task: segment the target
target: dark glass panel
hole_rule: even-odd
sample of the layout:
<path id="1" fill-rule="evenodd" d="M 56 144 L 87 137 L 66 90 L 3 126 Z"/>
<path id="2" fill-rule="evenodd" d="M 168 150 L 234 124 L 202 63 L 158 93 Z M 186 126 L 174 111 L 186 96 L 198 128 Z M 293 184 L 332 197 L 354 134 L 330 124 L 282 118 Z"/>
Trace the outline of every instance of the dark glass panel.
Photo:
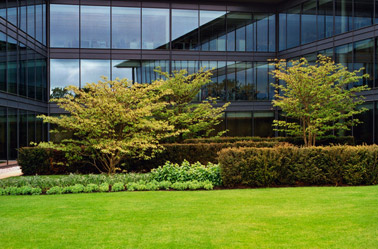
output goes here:
<path id="1" fill-rule="evenodd" d="M 11 160 L 15 160 L 17 157 L 18 140 L 17 137 L 17 110 L 12 108 L 8 108 L 8 155 L 8 159 Z"/>
<path id="2" fill-rule="evenodd" d="M 355 142 L 358 144 L 366 143 L 368 144 L 372 144 L 374 139 L 373 134 L 373 120 L 374 118 L 373 113 L 374 103 L 372 102 L 367 102 L 360 106 L 361 108 L 363 107 L 369 109 L 361 114 L 357 115 L 356 114 L 356 118 L 363 122 L 357 126 L 356 125 L 353 129 L 353 134 L 355 138 Z"/>
<path id="3" fill-rule="evenodd" d="M 136 69 L 141 67 L 140 62 L 141 61 L 123 60 L 113 60 L 112 63 L 112 79 L 114 80 L 117 78 L 122 79 L 127 78 L 129 81 L 136 82 Z"/>
<path id="4" fill-rule="evenodd" d="M 7 65 L 7 47 L 6 36 L 4 33 L 0 32 L 0 90 L 2 91 L 6 91 L 7 89 L 6 83 L 7 75 L 6 71 Z"/>
<path id="5" fill-rule="evenodd" d="M 36 5 L 36 40 L 42 43 L 43 43 L 43 7 L 41 3 L 41 0 L 36 0 L 39 1 L 39 4 Z"/>
<path id="6" fill-rule="evenodd" d="M 43 20 L 42 31 L 42 42 L 45 46 L 47 43 L 47 8 L 46 4 L 44 4 L 42 5 L 43 11 L 43 15 L 42 22 Z"/>
<path id="7" fill-rule="evenodd" d="M 287 38 L 287 49 L 300 45 L 300 5 L 298 5 L 298 6 L 289 10 L 287 14 L 287 33 L 288 31 Z"/>
<path id="8" fill-rule="evenodd" d="M 154 9 L 142 8 L 142 49 L 169 49 L 169 22 L 169 9 Z"/>
<path id="9" fill-rule="evenodd" d="M 335 0 L 335 8 L 336 6 L 335 13 L 335 35 L 346 32 L 350 31 L 353 27 L 352 4 L 353 0 Z"/>
<path id="10" fill-rule="evenodd" d="M 269 40 L 268 44 L 269 48 L 269 52 L 275 52 L 276 50 L 276 15 L 270 15 L 269 18 Z"/>
<path id="11" fill-rule="evenodd" d="M 254 18 L 256 22 L 256 46 L 257 44 L 256 50 L 260 52 L 267 52 L 269 48 L 268 49 L 269 33 L 269 18 L 267 14 L 256 14 L 255 13 Z"/>
<path id="12" fill-rule="evenodd" d="M 247 63 L 245 62 L 237 62 L 235 66 L 236 75 L 235 88 L 235 100 L 248 100 L 249 86 L 247 83 L 247 79 L 246 78 L 247 76 L 246 71 L 247 67 Z"/>
<path id="13" fill-rule="evenodd" d="M 110 60 L 81 60 L 81 87 L 83 88 L 88 83 L 99 82 L 97 81 L 102 80 L 101 77 L 102 76 L 108 77 L 110 80 Z"/>
<path id="14" fill-rule="evenodd" d="M 204 11 L 200 10 L 200 39 L 201 47 L 202 51 L 226 51 L 226 24 L 225 20 L 226 12 L 222 11 Z"/>
<path id="15" fill-rule="evenodd" d="M 35 142 L 36 141 L 35 136 L 35 123 L 36 117 L 34 112 L 32 112 L 28 111 L 28 138 L 27 143 L 29 146 L 31 142 Z"/>
<path id="16" fill-rule="evenodd" d="M 40 60 L 42 73 L 42 101 L 48 101 L 48 92 L 47 75 L 47 61 L 45 57 L 44 59 Z"/>
<path id="17" fill-rule="evenodd" d="M 31 98 L 35 98 L 35 85 L 36 87 L 35 80 L 35 52 L 34 52 L 30 49 L 28 49 L 28 59 L 27 64 L 28 82 L 28 97 Z"/>
<path id="18" fill-rule="evenodd" d="M 357 85 L 368 85 L 369 87 L 373 87 L 374 67 L 374 39 L 367 39 L 369 40 L 365 40 L 354 43 L 354 69 L 357 70 L 361 68 L 361 67 L 365 67 L 361 74 L 368 74 L 371 76 L 367 79 L 363 79 L 359 82 L 354 84 Z"/>
<path id="19" fill-rule="evenodd" d="M 27 11 L 26 0 L 19 0 L 19 9 L 18 7 L 19 12 L 18 16 L 19 20 L 19 25 L 20 29 L 26 32 L 27 28 Z"/>
<path id="20" fill-rule="evenodd" d="M 225 87 L 227 70 L 226 69 L 226 62 L 222 61 L 201 61 L 200 67 L 205 67 L 208 69 L 212 69 L 213 74 L 211 78 L 212 82 L 206 85 L 201 91 L 201 99 L 203 100 L 209 97 L 213 97 L 218 98 L 221 100 L 226 100 Z"/>
<path id="21" fill-rule="evenodd" d="M 287 47 L 286 35 L 287 31 L 287 14 L 285 13 L 280 13 L 279 16 L 279 50 L 281 51 L 286 49 Z"/>
<path id="22" fill-rule="evenodd" d="M 355 0 L 354 3 L 354 29 L 357 29 L 372 25 L 373 24 L 374 8 L 374 1 L 370 0 Z"/>
<path id="23" fill-rule="evenodd" d="M 318 17 L 317 22 L 318 20 L 318 26 L 317 24 L 318 32 L 318 39 L 322 39 L 324 38 L 331 37 L 333 34 L 333 0 L 319 0 Z"/>
<path id="24" fill-rule="evenodd" d="M 8 0 L 7 13 L 7 19 L 8 21 L 16 26 L 18 26 L 18 22 L 16 21 L 18 20 L 17 15 L 18 9 L 17 5 L 17 0 Z"/>
<path id="25" fill-rule="evenodd" d="M 40 118 L 36 118 L 36 141 L 34 142 L 38 143 L 42 141 L 43 137 L 43 120 Z"/>
<path id="26" fill-rule="evenodd" d="M 199 16 L 199 10 L 184 10 L 172 9 L 172 49 L 197 50 L 198 48 L 198 38 Z"/>
<path id="27" fill-rule="evenodd" d="M 81 48 L 110 48 L 110 7 L 100 6 L 87 6 L 81 5 Z M 93 24 L 96 23 L 96 25 Z"/>
<path id="28" fill-rule="evenodd" d="M 136 69 L 141 71 L 141 78 L 137 80 L 140 83 L 150 83 L 156 80 L 161 78 L 162 76 L 155 72 L 155 69 L 160 68 L 162 72 L 169 72 L 169 61 L 160 61 L 156 60 L 158 61 L 142 61 L 140 69 Z"/>
<path id="29" fill-rule="evenodd" d="M 253 23 L 253 17 L 251 13 L 235 12 L 231 12 L 227 14 L 227 51 L 246 51 L 246 43 L 252 43 L 250 39 L 254 37 L 247 36 L 246 28 L 251 26 L 248 26 Z"/>
<path id="30" fill-rule="evenodd" d="M 349 68 L 347 69 L 353 70 L 353 44 L 347 44 L 345 45 L 339 46 L 335 48 L 335 61 L 336 63 L 340 63 L 347 67 Z"/>
<path id="31" fill-rule="evenodd" d="M 236 86 L 237 88 L 236 77 L 236 63 L 238 62 L 227 62 L 227 70 L 226 87 L 225 85 L 227 92 L 227 98 L 226 100 L 230 101 L 234 101 L 236 98 L 237 91 Z"/>
<path id="32" fill-rule="evenodd" d="M 50 47 L 79 48 L 79 5 L 61 5 L 52 4 L 50 7 Z"/>
<path id="33" fill-rule="evenodd" d="M 19 146 L 21 147 L 19 148 L 28 146 L 28 139 L 27 135 L 28 129 L 27 123 L 28 125 L 28 118 L 27 111 L 23 110 L 19 110 Z"/>
<path id="34" fill-rule="evenodd" d="M 35 9 L 34 0 L 30 1 L 28 1 L 27 12 L 27 32 L 30 36 L 35 37 Z"/>
<path id="35" fill-rule="evenodd" d="M 50 59 L 50 94 L 50 98 L 57 97 L 61 96 L 63 89 L 69 85 L 73 85 L 80 88 L 80 65 L 78 59 Z"/>
<path id="36" fill-rule="evenodd" d="M 274 136 L 273 125 L 274 116 L 274 112 L 255 112 L 253 113 L 254 125 L 254 136 L 263 137 L 272 137 Z"/>
<path id="37" fill-rule="evenodd" d="M 23 96 L 27 96 L 27 49 L 25 45 L 21 43 L 19 43 L 19 94 Z"/>
<path id="38" fill-rule="evenodd" d="M 4 18 L 5 20 L 6 18 L 6 13 L 7 15 L 6 10 L 6 0 L 5 2 L 4 0 L 0 2 L 0 17 Z"/>
<path id="39" fill-rule="evenodd" d="M 274 69 L 275 71 L 275 66 L 273 65 L 269 65 L 268 63 L 268 84 L 269 96 L 269 100 L 273 100 L 274 99 L 275 91 L 275 87 L 271 85 L 273 84 L 271 83 L 276 83 L 276 80 L 271 73 Z"/>
<path id="40" fill-rule="evenodd" d="M 227 132 L 227 136 L 233 137 L 242 136 L 252 136 L 252 112 L 228 112 L 226 113 L 227 123 L 227 128 L 229 131 Z"/>
<path id="41" fill-rule="evenodd" d="M 7 109 L 4 107 L 0 107 L 0 160 L 6 160 L 7 158 Z"/>
<path id="42" fill-rule="evenodd" d="M 8 56 L 7 69 L 7 74 L 8 92 L 12 93 L 17 94 L 17 59 L 18 55 L 17 50 L 17 41 L 14 39 L 8 36 L 7 51 Z"/>
<path id="43" fill-rule="evenodd" d="M 257 92 L 256 96 L 257 100 L 266 100 L 269 98 L 268 91 L 269 87 L 268 86 L 268 63 L 262 62 L 257 62 L 256 65 Z"/>
<path id="44" fill-rule="evenodd" d="M 315 41 L 317 38 L 316 27 L 315 23 L 316 25 L 317 16 L 316 18 L 317 5 L 317 1 L 315 0 L 310 0 L 312 1 L 305 2 L 303 5 L 301 21 L 302 22 L 301 29 L 301 36 L 302 34 L 301 43 L 304 44 L 309 43 Z"/>
<path id="45" fill-rule="evenodd" d="M 42 59 L 36 59 L 35 63 L 36 65 L 36 99 L 42 101 L 43 99 L 43 93 L 44 95 L 43 88 L 43 72 L 44 60 Z"/>
<path id="46" fill-rule="evenodd" d="M 121 49 L 141 49 L 141 8 L 132 8 L 116 7 L 112 7 L 112 48 Z"/>

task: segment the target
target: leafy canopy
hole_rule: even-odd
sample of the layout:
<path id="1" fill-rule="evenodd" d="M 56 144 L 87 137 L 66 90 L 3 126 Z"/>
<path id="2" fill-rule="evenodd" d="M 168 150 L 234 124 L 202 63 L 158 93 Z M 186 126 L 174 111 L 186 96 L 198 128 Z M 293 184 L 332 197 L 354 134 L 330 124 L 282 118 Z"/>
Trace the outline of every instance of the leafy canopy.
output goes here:
<path id="1" fill-rule="evenodd" d="M 273 125 L 277 127 L 275 130 L 286 132 L 290 135 L 302 136 L 306 146 L 314 146 L 316 141 L 316 137 L 324 135 L 333 130 L 349 130 L 351 126 L 357 125 L 360 121 L 354 116 L 367 110 L 364 108 L 359 109 L 356 107 L 364 102 L 362 97 L 355 94 L 362 91 L 368 90 L 368 86 L 362 86 L 350 87 L 355 83 L 369 77 L 369 75 L 361 75 L 364 68 L 351 72 L 344 66 L 340 64 L 335 64 L 330 58 L 320 55 L 315 64 L 311 65 L 305 58 L 295 61 L 291 61 L 288 67 L 286 62 L 281 60 L 276 62 L 276 68 L 272 73 L 275 78 L 285 83 L 283 84 L 271 84 L 276 88 L 275 93 L 275 98 L 272 102 L 274 106 L 281 108 L 288 121 L 275 120 Z"/>

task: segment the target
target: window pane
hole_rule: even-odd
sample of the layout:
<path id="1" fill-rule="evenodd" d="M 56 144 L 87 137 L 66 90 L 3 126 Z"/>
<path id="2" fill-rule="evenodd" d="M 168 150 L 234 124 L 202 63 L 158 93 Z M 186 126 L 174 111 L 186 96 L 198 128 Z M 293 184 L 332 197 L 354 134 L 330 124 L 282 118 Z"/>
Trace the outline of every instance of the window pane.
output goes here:
<path id="1" fill-rule="evenodd" d="M 200 11 L 200 37 L 201 47 L 202 51 L 226 51 L 226 24 L 225 19 L 226 12 L 222 11 Z"/>
<path id="2" fill-rule="evenodd" d="M 226 62 L 222 61 L 201 61 L 200 67 L 202 68 L 206 67 L 208 69 L 213 69 L 212 72 L 213 74 L 211 78 L 212 82 L 206 85 L 201 91 L 201 100 L 203 100 L 209 97 L 213 97 L 218 98 L 221 100 L 226 100 L 226 94 L 225 87 L 227 71 L 226 68 Z"/>
<path id="3" fill-rule="evenodd" d="M 322 39 L 324 38 L 331 37 L 333 34 L 333 0 L 319 0 L 318 17 L 318 26 L 317 24 L 318 32 L 318 39 Z"/>
<path id="4" fill-rule="evenodd" d="M 88 83 L 99 82 L 97 81 L 102 80 L 100 76 L 105 76 L 109 78 L 110 78 L 110 60 L 81 60 L 81 87 L 83 88 Z"/>
<path id="5" fill-rule="evenodd" d="M 27 115 L 27 111 L 21 110 L 19 110 L 19 146 L 21 147 L 19 148 L 28 146 L 27 141 L 28 141 L 27 134 L 27 120 L 28 116 Z"/>
<path id="6" fill-rule="evenodd" d="M 258 100 L 267 100 L 268 98 L 268 73 L 268 64 L 264 62 L 257 62 L 256 65 L 256 69 L 257 89 L 257 94 L 256 96 Z"/>
<path id="7" fill-rule="evenodd" d="M 7 158 L 7 117 L 7 111 L 5 107 L 0 107 L 0 159 L 2 160 L 6 160 Z"/>
<path id="8" fill-rule="evenodd" d="M 355 138 L 356 144 L 360 144 L 364 143 L 371 144 L 373 143 L 373 118 L 374 120 L 373 111 L 374 103 L 372 102 L 367 102 L 360 106 L 361 108 L 363 107 L 368 109 L 368 111 L 366 111 L 356 116 L 362 123 L 353 128 L 353 134 Z"/>
<path id="9" fill-rule="evenodd" d="M 260 14 L 256 15 L 256 13 L 254 16 L 256 21 L 257 35 L 257 40 L 256 45 L 257 43 L 257 51 L 262 52 L 267 52 L 268 50 L 268 42 L 269 38 L 268 37 L 269 33 L 268 24 L 268 16 L 265 14 Z"/>
<path id="10" fill-rule="evenodd" d="M 6 19 L 6 1 L 1 1 L 0 4 L 0 17 L 2 17 L 2 18 Z"/>
<path id="11" fill-rule="evenodd" d="M 316 0 L 312 0 L 303 4 L 302 17 L 301 19 L 302 23 L 301 29 L 302 39 L 301 41 L 303 45 L 304 44 L 312 42 L 316 40 L 317 39 L 316 26 L 316 8 L 317 2 Z"/>
<path id="12" fill-rule="evenodd" d="M 7 49 L 8 53 L 7 73 L 8 85 L 8 92 L 12 93 L 17 94 L 17 41 L 10 37 L 8 37 Z"/>
<path id="13" fill-rule="evenodd" d="M 300 5 L 288 11 L 287 16 L 287 33 L 288 31 L 287 40 L 287 49 L 294 47 L 299 45 L 300 35 Z"/>
<path id="14" fill-rule="evenodd" d="M 359 82 L 354 84 L 357 85 L 368 85 L 369 87 L 373 87 L 374 67 L 374 39 L 363 40 L 365 41 L 356 42 L 354 45 L 354 69 L 357 70 L 361 68 L 361 67 L 365 67 L 361 74 L 368 74 L 371 76 L 367 79 L 363 79 Z"/>
<path id="15" fill-rule="evenodd" d="M 353 0 L 335 0 L 335 8 L 336 6 L 335 15 L 335 35 L 346 32 L 352 30 L 353 23 L 352 8 L 352 4 Z"/>
<path id="16" fill-rule="evenodd" d="M 31 5 L 27 6 L 27 32 L 30 36 L 35 37 L 35 5 Z M 29 4 L 31 4 L 30 2 Z"/>
<path id="17" fill-rule="evenodd" d="M 34 112 L 32 112 L 28 111 L 28 141 L 27 143 L 29 146 L 31 142 L 35 142 L 36 141 L 35 136 L 35 123 L 36 117 Z"/>
<path id="18" fill-rule="evenodd" d="M 142 49 L 169 49 L 169 9 L 154 9 L 142 8 Z"/>
<path id="19" fill-rule="evenodd" d="M 110 7 L 98 6 L 81 6 L 81 48 L 110 48 Z M 93 24 L 96 23 L 96 25 Z"/>
<path id="20" fill-rule="evenodd" d="M 253 116 L 254 120 L 254 136 L 263 137 L 273 137 L 274 135 L 273 126 L 272 126 L 274 118 L 274 112 L 254 112 Z"/>
<path id="21" fill-rule="evenodd" d="M 36 65 L 36 99 L 42 101 L 43 99 L 44 90 L 43 87 L 43 74 L 44 60 L 40 59 L 38 59 L 35 61 Z"/>
<path id="22" fill-rule="evenodd" d="M 286 41 L 287 23 L 287 14 L 285 13 L 281 14 L 279 14 L 279 49 L 280 51 L 285 50 L 287 46 Z"/>
<path id="23" fill-rule="evenodd" d="M 141 44 L 140 40 L 141 38 L 141 8 L 134 8 L 112 7 L 112 47 L 118 49 L 141 49 Z"/>
<path id="24" fill-rule="evenodd" d="M 79 81 L 80 79 L 79 74 L 80 68 L 78 59 L 50 59 L 50 94 L 51 94 L 50 98 L 58 97 L 62 97 L 64 88 L 70 85 L 75 85 L 73 86 L 79 87 Z"/>
<path id="25" fill-rule="evenodd" d="M 27 59 L 28 61 L 27 54 L 27 49 L 25 45 L 21 43 L 18 44 L 20 44 L 19 49 L 19 94 L 23 96 L 27 96 Z"/>
<path id="26" fill-rule="evenodd" d="M 369 26 L 373 24 L 374 8 L 374 2 L 371 0 L 359 0 L 354 2 L 354 29 L 358 29 L 364 27 Z"/>
<path id="27" fill-rule="evenodd" d="M 17 11 L 18 13 L 17 6 L 17 0 L 8 0 L 7 13 L 7 19 L 8 21 L 16 26 L 18 25 L 17 22 Z"/>
<path id="28" fill-rule="evenodd" d="M 30 49 L 28 49 L 28 60 L 27 64 L 28 80 L 28 97 L 31 98 L 35 98 L 35 59 L 35 52 Z"/>
<path id="29" fill-rule="evenodd" d="M 50 7 L 50 43 L 51 47 L 79 48 L 79 5 L 59 5 L 51 4 Z"/>
<path id="30" fill-rule="evenodd" d="M 26 1 L 19 1 L 20 6 L 18 10 L 19 10 L 19 14 L 18 19 L 19 17 L 19 23 L 20 29 L 26 32 L 27 28 L 27 18 L 26 11 L 27 13 Z"/>
<path id="31" fill-rule="evenodd" d="M 136 82 L 136 69 L 141 67 L 140 66 L 140 62 L 139 61 L 125 60 L 113 60 L 112 63 L 112 79 L 114 80 L 117 78 L 121 79 L 126 78 L 130 81 L 135 82 Z"/>
<path id="32" fill-rule="evenodd" d="M 42 4 L 38 4 L 37 6 L 36 4 L 36 39 L 40 42 L 42 43 L 43 41 L 43 8 Z"/>
<path id="33" fill-rule="evenodd" d="M 275 52 L 276 50 L 276 15 L 270 15 L 269 18 L 269 52 Z"/>
<path id="34" fill-rule="evenodd" d="M 246 31 L 246 27 L 252 23 L 253 23 L 253 19 L 252 14 L 248 13 L 238 12 L 232 12 L 227 14 L 227 50 L 230 51 L 246 51 L 246 46 L 247 42 L 251 42 L 252 41 L 247 41 Z M 252 37 L 248 37 L 248 39 L 254 38 Z"/>
<path id="35" fill-rule="evenodd" d="M 199 15 L 199 10 L 182 10 L 172 9 L 172 49 L 179 49 L 196 50 L 198 45 L 198 37 Z"/>
<path id="36" fill-rule="evenodd" d="M 252 112 L 228 112 L 226 113 L 227 121 L 227 128 L 229 131 L 227 132 L 227 136 L 233 137 L 238 136 L 252 136 Z"/>
<path id="37" fill-rule="evenodd" d="M 0 89 L 1 91 L 5 91 L 7 90 L 6 83 L 7 73 L 6 75 L 7 59 L 7 47 L 6 36 L 4 33 L 0 32 Z"/>
<path id="38" fill-rule="evenodd" d="M 8 159 L 11 160 L 15 160 L 17 157 L 17 110 L 12 108 L 8 108 Z"/>

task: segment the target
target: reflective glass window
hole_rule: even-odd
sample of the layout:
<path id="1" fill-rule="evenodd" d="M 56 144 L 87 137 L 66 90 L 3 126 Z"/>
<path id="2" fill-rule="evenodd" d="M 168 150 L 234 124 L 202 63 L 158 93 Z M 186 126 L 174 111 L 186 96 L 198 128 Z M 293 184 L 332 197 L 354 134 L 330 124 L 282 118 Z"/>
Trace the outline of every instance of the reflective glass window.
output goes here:
<path id="1" fill-rule="evenodd" d="M 374 115 L 373 114 L 374 103 L 372 102 L 367 102 L 360 106 L 360 108 L 364 108 L 368 109 L 368 110 L 356 116 L 357 120 L 358 119 L 363 122 L 352 128 L 354 129 L 353 130 L 353 135 L 355 139 L 356 144 L 361 144 L 363 143 L 372 144 L 374 138 L 372 134 L 373 134 Z"/>
<path id="2" fill-rule="evenodd" d="M 118 49 L 141 49 L 141 8 L 132 8 L 116 7 L 112 7 L 112 47 Z"/>
<path id="3" fill-rule="evenodd" d="M 324 38 L 331 37 L 333 34 L 333 0 L 319 0 L 318 15 L 317 21 L 318 35 L 318 39 L 322 39 Z"/>
<path id="4" fill-rule="evenodd" d="M 229 131 L 227 132 L 227 136 L 233 137 L 242 136 L 252 136 L 252 112 L 228 112 L 226 113 L 227 123 L 227 128 Z"/>
<path id="5" fill-rule="evenodd" d="M 268 63 L 262 62 L 257 62 L 256 65 L 256 81 L 257 85 L 256 92 L 257 92 L 256 96 L 257 100 L 267 100 L 269 96 L 268 95 L 268 88 L 269 90 L 268 81 Z"/>
<path id="6" fill-rule="evenodd" d="M 210 83 L 203 87 L 201 91 L 201 100 L 203 100 L 209 97 L 213 97 L 218 98 L 221 100 L 226 100 L 226 90 L 225 86 L 226 82 L 227 72 L 226 62 L 222 61 L 201 61 L 200 63 L 200 67 L 203 68 L 212 69 L 213 74 L 211 78 L 211 83 Z"/>
<path id="7" fill-rule="evenodd" d="M 274 112 L 255 112 L 253 113 L 254 127 L 254 136 L 263 137 L 273 137 L 274 135 L 273 126 L 272 126 L 274 118 Z"/>
<path id="8" fill-rule="evenodd" d="M 172 9 L 172 49 L 196 50 L 198 47 L 198 38 L 199 16 L 199 10 L 186 10 Z"/>
<path id="9" fill-rule="evenodd" d="M 27 143 L 29 146 L 31 142 L 35 142 L 36 141 L 35 136 L 35 124 L 36 116 L 34 112 L 32 112 L 28 111 L 28 138 Z"/>
<path id="10" fill-rule="evenodd" d="M 81 48 L 110 48 L 110 7 L 100 6 L 87 6 L 81 5 Z"/>
<path id="11" fill-rule="evenodd" d="M 6 1 L 1 1 L 0 4 L 0 17 L 1 17 L 5 19 L 6 19 L 6 14 L 7 16 L 6 9 Z"/>
<path id="12" fill-rule="evenodd" d="M 169 9 L 156 9 L 142 8 L 142 49 L 168 49 L 169 47 L 169 13 Z"/>
<path id="13" fill-rule="evenodd" d="M 112 60 L 112 79 L 114 80 L 117 78 L 122 79 L 127 78 L 129 81 L 136 82 L 136 69 L 141 67 L 140 66 L 140 61 L 126 60 Z"/>
<path id="14" fill-rule="evenodd" d="M 50 59 L 50 98 L 58 98 L 63 96 L 65 92 L 64 93 L 64 88 L 70 85 L 75 85 L 73 86 L 79 87 L 80 75 L 80 67 L 78 59 Z"/>
<path id="15" fill-rule="evenodd" d="M 346 32 L 352 30 L 353 26 L 352 4 L 353 0 L 335 0 L 335 35 Z"/>
<path id="16" fill-rule="evenodd" d="M 316 14 L 317 8 L 317 1 L 315 0 L 310 0 L 312 1 L 305 2 L 303 5 L 301 21 L 302 22 L 301 29 L 301 36 L 302 34 L 301 43 L 304 44 L 309 43 L 315 41 L 317 38 L 316 20 L 317 20 Z"/>
<path id="17" fill-rule="evenodd" d="M 254 16 L 256 23 L 256 28 L 257 32 L 256 37 L 256 46 L 257 44 L 256 50 L 260 52 L 266 52 L 268 51 L 269 31 L 269 19 L 268 15 L 264 14 L 255 14 Z"/>
<path id="18" fill-rule="evenodd" d="M 232 101 L 236 100 L 237 91 L 238 91 L 237 87 L 236 70 L 236 64 L 239 62 L 227 62 L 227 72 L 226 85 L 227 95 L 226 100 L 228 101 Z"/>
<path id="19" fill-rule="evenodd" d="M 271 15 L 267 18 L 269 18 L 269 39 L 268 44 L 269 48 L 269 52 L 275 52 L 276 50 L 276 15 Z"/>
<path id="20" fill-rule="evenodd" d="M 34 142 L 38 143 L 42 141 L 43 139 L 43 120 L 39 118 L 36 117 L 36 123 L 35 121 L 36 127 L 36 141 Z"/>
<path id="21" fill-rule="evenodd" d="M 373 24 L 374 8 L 374 2 L 371 0 L 357 0 L 359 1 L 354 1 L 354 29 L 357 29 L 372 25 Z"/>
<path id="22" fill-rule="evenodd" d="M 17 126 L 17 109 L 9 108 L 8 109 L 8 156 L 8 160 L 15 160 L 17 157 L 17 147 L 18 149 L 17 142 Z"/>
<path id="23" fill-rule="evenodd" d="M 252 37 L 247 37 L 246 34 L 246 27 L 252 23 L 253 23 L 253 18 L 251 13 L 235 12 L 231 12 L 227 14 L 227 50 L 230 51 L 246 51 L 246 46 L 247 42 L 251 42 L 252 41 L 247 41 L 247 38 L 254 38 Z"/>
<path id="24" fill-rule="evenodd" d="M 226 51 L 226 11 L 208 11 L 200 10 L 200 39 L 201 47 L 202 51 Z"/>
<path id="25" fill-rule="evenodd" d="M 345 45 L 339 46 L 335 48 L 335 61 L 336 63 L 340 63 L 347 67 L 351 70 L 353 70 L 353 48 L 352 44 L 347 44 Z"/>
<path id="26" fill-rule="evenodd" d="M 0 33 L 0 90 L 2 91 L 6 91 L 7 89 L 6 82 L 7 76 L 6 72 L 7 64 L 7 38 L 5 34 L 1 32 Z"/>
<path id="27" fill-rule="evenodd" d="M 61 5 L 52 4 L 50 7 L 50 47 L 75 48 L 79 48 L 79 5 Z"/>
<path id="28" fill-rule="evenodd" d="M 169 72 L 169 67 L 170 61 L 157 60 L 155 61 L 142 61 L 140 69 L 137 69 L 137 71 L 140 71 L 140 78 L 137 79 L 137 82 L 142 83 L 150 83 L 156 80 L 156 79 L 160 79 L 162 76 L 155 72 L 155 69 L 159 67 L 160 68 L 162 72 Z"/>
<path id="29" fill-rule="evenodd" d="M 37 6 L 36 4 L 36 39 L 40 42 L 42 43 L 43 41 L 43 8 L 42 4 L 38 4 Z"/>
<path id="30" fill-rule="evenodd" d="M 287 33 L 288 31 L 287 38 L 287 49 L 300 45 L 300 5 L 296 7 L 289 10 L 287 14 Z"/>
<path id="31" fill-rule="evenodd" d="M 101 76 L 104 76 L 110 78 L 110 60 L 83 60 L 85 59 L 81 60 L 81 87 L 84 88 L 87 83 L 91 83 L 100 81 L 101 79 L 102 81 Z"/>
<path id="32" fill-rule="evenodd" d="M 8 0 L 7 13 L 7 19 L 8 21 L 16 26 L 18 25 L 18 21 L 17 14 L 18 10 L 17 5 L 17 0 Z"/>
<path id="33" fill-rule="evenodd" d="M 44 100 L 44 93 L 43 80 L 44 74 L 43 76 L 44 70 L 44 60 L 40 58 L 39 58 L 35 60 L 36 68 L 36 99 L 41 101 Z"/>
<path id="34" fill-rule="evenodd" d="M 18 15 L 19 21 L 19 25 L 20 29 L 26 32 L 27 28 L 27 12 L 26 1 L 24 0 L 19 0 L 19 3 L 20 7 L 18 9 L 19 13 Z"/>
<path id="35" fill-rule="evenodd" d="M 43 20 L 42 31 L 42 42 L 45 46 L 47 43 L 47 8 L 46 4 L 41 5 L 43 6 L 43 15 L 42 22 Z"/>
<path id="36" fill-rule="evenodd" d="M 27 8 L 27 32 L 30 36 L 35 37 L 35 6 L 34 4 L 32 5 L 28 5 Z M 30 2 L 28 2 L 28 4 L 33 4 Z"/>
<path id="37" fill-rule="evenodd" d="M 368 74 L 371 76 L 367 79 L 363 79 L 359 82 L 355 84 L 360 85 L 368 85 L 369 87 L 373 87 L 374 67 L 374 39 L 367 39 L 369 40 L 365 40 L 354 43 L 354 69 L 357 70 L 363 67 L 364 69 L 361 74 Z"/>
<path id="38" fill-rule="evenodd" d="M 28 49 L 28 57 L 27 66 L 28 84 L 28 97 L 31 98 L 35 98 L 35 58 L 35 52 L 30 49 Z"/>
<path id="39" fill-rule="evenodd" d="M 0 159 L 2 160 L 6 160 L 7 158 L 7 108 L 5 107 L 0 107 Z"/>
<path id="40" fill-rule="evenodd" d="M 23 110 L 19 110 L 19 148 L 28 146 L 27 140 L 28 142 L 27 133 L 27 126 L 28 120 L 27 111 Z"/>
<path id="41" fill-rule="evenodd" d="M 17 50 L 17 41 L 14 39 L 8 36 L 7 51 L 8 56 L 7 69 L 7 74 L 8 92 L 12 93 L 17 94 L 17 59 L 18 55 Z"/>
<path id="42" fill-rule="evenodd" d="M 19 94 L 23 96 L 27 96 L 27 53 L 27 49 L 25 45 L 21 43 L 19 43 L 19 69 L 18 67 L 19 73 Z"/>
<path id="43" fill-rule="evenodd" d="M 287 24 L 287 14 L 285 13 L 280 13 L 279 16 L 279 49 L 280 51 L 285 50 L 287 46 L 286 43 Z"/>

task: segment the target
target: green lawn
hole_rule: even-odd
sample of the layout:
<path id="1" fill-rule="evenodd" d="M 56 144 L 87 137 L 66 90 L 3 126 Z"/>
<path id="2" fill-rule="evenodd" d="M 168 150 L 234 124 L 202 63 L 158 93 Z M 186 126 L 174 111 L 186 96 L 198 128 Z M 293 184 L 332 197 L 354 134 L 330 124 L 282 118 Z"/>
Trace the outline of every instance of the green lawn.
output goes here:
<path id="1" fill-rule="evenodd" d="M 170 192 L 130 192 L 43 196 L 0 196 L 0 248 L 181 248 L 378 248 L 378 185 L 367 187 L 322 187 L 204 191 Z"/>

